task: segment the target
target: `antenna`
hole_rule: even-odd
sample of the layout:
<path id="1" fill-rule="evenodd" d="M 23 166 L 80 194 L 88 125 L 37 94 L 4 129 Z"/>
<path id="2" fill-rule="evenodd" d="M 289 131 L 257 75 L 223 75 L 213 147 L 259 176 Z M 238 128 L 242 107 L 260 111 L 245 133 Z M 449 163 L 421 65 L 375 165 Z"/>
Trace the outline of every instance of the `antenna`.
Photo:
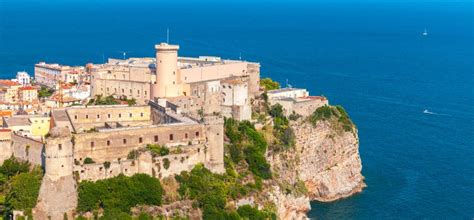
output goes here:
<path id="1" fill-rule="evenodd" d="M 242 60 L 242 54 L 243 53 L 239 52 L 239 60 Z"/>
<path id="2" fill-rule="evenodd" d="M 123 58 L 125 61 L 126 57 L 126 52 L 123 52 Z"/>
<path id="3" fill-rule="evenodd" d="M 169 28 L 167 28 L 167 40 L 166 41 L 168 45 L 169 43 Z"/>

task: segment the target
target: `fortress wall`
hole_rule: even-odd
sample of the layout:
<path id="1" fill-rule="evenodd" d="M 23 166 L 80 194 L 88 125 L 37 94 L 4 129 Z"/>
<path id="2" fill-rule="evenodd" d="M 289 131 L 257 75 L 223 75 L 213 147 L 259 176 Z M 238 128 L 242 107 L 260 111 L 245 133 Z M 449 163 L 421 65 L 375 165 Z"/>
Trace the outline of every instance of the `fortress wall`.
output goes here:
<path id="1" fill-rule="evenodd" d="M 180 69 L 180 79 L 182 83 L 191 83 L 201 81 L 213 80 L 226 78 L 232 76 L 237 76 L 248 75 L 247 70 L 247 62 L 236 62 L 234 63 L 218 64 L 214 65 L 210 65 L 199 67 L 195 67 L 187 69 Z"/>
<path id="2" fill-rule="evenodd" d="M 82 108 L 71 108 L 66 111 L 73 125 L 76 132 L 83 130 L 87 130 L 91 128 L 100 126 L 100 127 L 104 126 L 106 122 L 118 122 L 124 125 L 130 124 L 133 125 L 144 125 L 151 124 L 150 120 L 151 116 L 150 106 L 146 105 L 142 106 L 115 106 L 111 107 L 105 106 L 97 106 Z"/>
<path id="3" fill-rule="evenodd" d="M 131 159 L 111 162 L 110 167 L 106 170 L 103 163 L 88 164 L 76 166 L 74 168 L 75 175 L 78 175 L 80 181 L 86 180 L 93 181 L 114 177 L 123 174 L 127 176 L 131 176 L 138 173 L 144 173 L 158 178 L 162 178 L 180 173 L 183 171 L 190 171 L 197 163 L 205 163 L 206 154 L 203 145 L 196 145 L 192 146 L 183 146 L 184 153 L 172 154 L 166 156 L 152 157 L 149 152 L 142 152 L 140 156 L 135 160 Z M 165 160 L 169 160 L 169 167 L 165 168 Z"/>
<path id="4" fill-rule="evenodd" d="M 94 97 L 98 95 L 102 95 L 104 97 L 111 95 L 113 95 L 117 97 L 124 96 L 128 98 L 135 98 L 139 104 L 145 103 L 145 100 L 149 100 L 151 96 L 151 86 L 149 81 L 145 82 L 133 81 L 128 80 L 108 79 L 94 79 L 93 84 L 91 88 L 91 97 Z"/>
<path id="5" fill-rule="evenodd" d="M 42 161 L 43 143 L 32 139 L 30 138 L 21 136 L 16 134 L 12 134 L 12 143 L 11 141 L 12 147 L 12 154 L 17 158 L 21 160 L 29 161 L 31 163 L 35 165 L 39 165 L 39 166 L 43 165 Z"/>
<path id="6" fill-rule="evenodd" d="M 314 100 L 303 102 L 298 102 L 294 103 L 293 108 L 292 108 L 295 113 L 301 115 L 305 117 L 311 115 L 316 109 L 325 105 L 328 105 L 328 101 L 327 99 L 325 100 L 314 99 Z M 290 114 L 292 113 L 291 111 Z"/>
<path id="7" fill-rule="evenodd" d="M 171 125 L 152 127 L 148 127 L 129 129 L 114 129 L 109 132 L 100 132 L 77 134 L 75 136 L 75 149 L 74 156 L 76 160 L 81 162 L 87 157 L 91 157 L 94 161 L 102 163 L 102 162 L 107 161 L 113 162 L 118 160 L 118 158 L 125 159 L 131 150 L 140 148 L 145 146 L 148 144 L 155 144 L 171 146 L 181 145 L 186 146 L 189 142 L 196 143 L 205 141 L 205 134 L 203 130 L 203 126 L 199 124 L 174 124 L 176 125 Z M 109 141 L 109 145 L 107 145 L 107 141 Z"/>

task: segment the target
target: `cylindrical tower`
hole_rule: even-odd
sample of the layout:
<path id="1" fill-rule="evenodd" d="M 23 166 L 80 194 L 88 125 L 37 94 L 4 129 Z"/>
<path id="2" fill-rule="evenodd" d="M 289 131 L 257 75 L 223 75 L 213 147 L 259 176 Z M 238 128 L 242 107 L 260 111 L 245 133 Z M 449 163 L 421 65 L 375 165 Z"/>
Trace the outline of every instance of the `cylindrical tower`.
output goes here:
<path id="1" fill-rule="evenodd" d="M 166 43 L 162 43 L 155 46 L 156 52 L 156 83 L 152 85 L 152 98 L 157 98 L 175 97 L 180 95 L 180 89 L 178 73 L 178 55 L 179 45 L 170 45 Z"/>
<path id="2" fill-rule="evenodd" d="M 45 175 L 50 177 L 54 181 L 62 177 L 67 176 L 72 176 L 73 170 L 73 148 L 71 140 L 71 136 L 69 130 L 65 127 L 54 127 L 50 132 L 50 136 L 46 140 L 44 156 L 45 156 Z"/>

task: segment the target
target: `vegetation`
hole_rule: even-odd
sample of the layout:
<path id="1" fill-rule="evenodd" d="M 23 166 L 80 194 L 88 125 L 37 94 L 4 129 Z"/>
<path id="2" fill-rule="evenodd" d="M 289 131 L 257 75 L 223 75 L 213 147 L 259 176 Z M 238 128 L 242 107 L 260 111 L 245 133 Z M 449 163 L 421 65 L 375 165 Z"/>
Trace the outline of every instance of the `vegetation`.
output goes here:
<path id="1" fill-rule="evenodd" d="M 348 132 L 353 131 L 354 127 L 355 127 L 353 123 L 349 117 L 347 113 L 343 107 L 338 105 L 339 106 L 324 106 L 317 109 L 316 110 L 310 117 L 309 115 L 309 120 L 314 126 L 319 121 L 327 121 L 335 119 L 338 123 L 338 124 L 344 131 Z"/>
<path id="2" fill-rule="evenodd" d="M 170 162 L 168 158 L 164 158 L 163 161 L 163 166 L 166 170 L 167 169 L 170 167 Z"/>
<path id="3" fill-rule="evenodd" d="M 107 96 L 104 98 L 103 99 L 102 95 L 96 95 L 95 99 L 90 99 L 88 104 L 93 105 L 115 105 L 120 103 L 111 95 Z"/>
<path id="4" fill-rule="evenodd" d="M 130 212 L 130 208 L 139 205 L 161 205 L 162 201 L 163 190 L 159 180 L 145 174 L 136 174 L 130 178 L 123 175 L 104 180 L 100 180 L 96 182 L 82 181 L 79 185 L 78 190 L 79 198 L 77 210 L 81 212 L 93 211 L 101 208 L 104 209 L 104 219 L 123 219 L 116 216 L 123 216 Z"/>
<path id="5" fill-rule="evenodd" d="M 276 215 L 274 213 L 264 212 L 266 211 L 261 211 L 249 205 L 242 205 L 244 206 L 240 206 L 237 210 L 237 212 L 242 219 L 256 220 L 275 219 L 276 219 Z"/>
<path id="6" fill-rule="evenodd" d="M 168 148 L 165 146 L 161 146 L 157 144 L 148 144 L 146 147 L 146 149 L 150 151 L 153 156 L 165 156 L 169 154 L 170 152 L 169 148 Z"/>
<path id="7" fill-rule="evenodd" d="M 26 172 L 20 173 L 12 177 L 9 181 L 6 191 L 6 202 L 7 210 L 23 210 L 27 213 L 31 213 L 31 209 L 35 206 L 39 192 L 42 176 L 42 171 L 39 167 L 30 172 Z"/>
<path id="8" fill-rule="evenodd" d="M 85 158 L 83 163 L 86 164 L 92 164 L 96 162 L 92 159 L 93 158 L 88 157 Z"/>
<path id="9" fill-rule="evenodd" d="M 54 92 L 54 90 L 49 88 L 45 87 L 42 86 L 40 90 L 38 90 L 38 98 L 46 98 L 51 96 Z"/>
<path id="10" fill-rule="evenodd" d="M 265 91 L 278 89 L 280 88 L 280 84 L 278 82 L 274 81 L 270 78 L 264 78 L 260 80 L 260 86 L 264 88 L 265 90 Z"/>
<path id="11" fill-rule="evenodd" d="M 138 158 L 139 154 L 140 156 L 140 151 L 136 150 L 131 150 L 127 156 L 127 159 L 134 159 Z"/>
<path id="12" fill-rule="evenodd" d="M 236 193 L 236 189 L 244 195 L 248 193 L 248 188 L 239 183 L 235 182 L 235 178 L 228 174 L 221 175 L 212 173 L 201 164 L 194 167 L 190 172 L 183 172 L 179 175 L 175 177 L 180 184 L 178 191 L 182 198 L 193 199 L 197 201 L 197 205 L 203 210 L 203 219 L 241 219 L 248 216 L 246 211 L 243 211 L 244 216 L 241 217 L 238 212 L 234 211 L 226 206 L 227 202 L 229 198 L 237 198 L 232 193 Z M 262 213 L 255 209 L 256 213 L 251 213 L 257 216 L 269 216 L 265 213 Z"/>
<path id="13" fill-rule="evenodd" d="M 284 150 L 288 149 L 294 146 L 295 144 L 295 138 L 296 138 L 293 130 L 289 125 L 289 121 L 286 117 L 283 112 L 283 108 L 280 104 L 276 104 L 272 106 L 271 107 L 269 113 L 273 118 L 274 127 L 273 128 L 273 134 L 276 138 L 276 142 L 274 144 L 274 149 L 279 150 L 283 149 Z"/>
<path id="14" fill-rule="evenodd" d="M 7 179 L 18 174 L 28 172 L 30 167 L 30 163 L 26 161 L 20 161 L 15 158 L 13 156 L 6 160 L 5 160 L 3 164 L 0 168 L 0 173 L 6 177 Z"/>
<path id="15" fill-rule="evenodd" d="M 257 132 L 255 128 L 251 123 L 247 121 L 239 122 L 233 119 L 225 119 L 225 133 L 230 140 L 231 144 L 229 148 L 231 158 L 234 163 L 239 163 L 243 158 L 247 162 L 250 171 L 255 175 L 264 179 L 268 179 L 272 177 L 270 167 L 264 156 L 267 148 L 267 143 L 265 139 L 261 133 Z"/>

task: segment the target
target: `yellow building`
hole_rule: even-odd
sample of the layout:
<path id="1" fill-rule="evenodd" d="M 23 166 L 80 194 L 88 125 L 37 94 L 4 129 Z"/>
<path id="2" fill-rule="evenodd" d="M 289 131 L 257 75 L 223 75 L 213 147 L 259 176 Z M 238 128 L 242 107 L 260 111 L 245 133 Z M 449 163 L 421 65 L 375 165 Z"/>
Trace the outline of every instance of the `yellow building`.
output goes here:
<path id="1" fill-rule="evenodd" d="M 14 132 L 20 135 L 35 138 L 41 138 L 45 136 L 49 132 L 50 126 L 50 117 L 41 115 L 17 115 L 7 118 L 3 117 L 3 127 L 10 129 Z"/>

